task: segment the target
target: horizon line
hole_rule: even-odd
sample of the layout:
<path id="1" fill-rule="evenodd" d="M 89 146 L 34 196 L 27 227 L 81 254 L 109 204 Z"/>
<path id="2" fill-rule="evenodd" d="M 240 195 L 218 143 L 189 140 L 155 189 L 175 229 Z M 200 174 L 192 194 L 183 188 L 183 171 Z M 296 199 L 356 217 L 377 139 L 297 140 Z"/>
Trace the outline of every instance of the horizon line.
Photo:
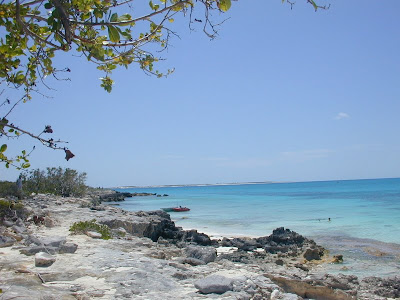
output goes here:
<path id="1" fill-rule="evenodd" d="M 117 189 L 138 188 L 149 188 L 172 187 L 178 187 L 201 186 L 212 186 L 235 185 L 241 185 L 254 184 L 252 185 L 261 184 L 272 184 L 295 183 L 299 183 L 318 182 L 341 181 L 346 181 L 367 180 L 390 179 L 400 179 L 400 177 L 380 177 L 378 178 L 368 178 L 346 179 L 342 179 L 320 180 L 316 180 L 294 181 L 261 181 L 239 182 L 217 183 L 203 183 L 193 184 L 195 183 L 189 184 L 177 184 L 155 185 L 136 186 L 132 185 L 124 186 L 109 187 L 109 189 Z"/>

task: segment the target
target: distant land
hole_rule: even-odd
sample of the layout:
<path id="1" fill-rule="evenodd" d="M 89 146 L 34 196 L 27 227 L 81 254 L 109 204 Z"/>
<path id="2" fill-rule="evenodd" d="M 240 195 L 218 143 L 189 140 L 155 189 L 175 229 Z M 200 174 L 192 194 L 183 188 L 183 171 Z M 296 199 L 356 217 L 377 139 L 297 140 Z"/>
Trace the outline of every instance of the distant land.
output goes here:
<path id="1" fill-rule="evenodd" d="M 139 186 L 125 186 L 111 187 L 111 189 L 117 189 L 136 188 L 150 188 L 171 187 L 179 187 L 200 186 L 215 186 L 236 185 L 257 184 L 268 184 L 277 183 L 281 183 L 283 182 L 271 181 L 262 181 L 258 182 L 244 182 L 224 183 L 204 184 L 185 184 L 159 185 Z"/>
<path id="2" fill-rule="evenodd" d="M 117 189 L 138 188 L 152 188 L 175 187 L 179 187 L 212 186 L 216 186 L 237 185 L 241 185 L 260 184 L 264 184 L 287 183 L 298 183 L 311 182 L 315 182 L 344 181 L 368 180 L 383 179 L 400 179 L 400 177 L 384 177 L 382 178 L 370 178 L 348 179 L 341 179 L 321 180 L 299 181 L 265 181 L 243 182 L 221 183 L 215 183 L 193 184 L 181 184 L 159 185 L 137 186 L 125 186 L 109 187 L 109 189 Z"/>

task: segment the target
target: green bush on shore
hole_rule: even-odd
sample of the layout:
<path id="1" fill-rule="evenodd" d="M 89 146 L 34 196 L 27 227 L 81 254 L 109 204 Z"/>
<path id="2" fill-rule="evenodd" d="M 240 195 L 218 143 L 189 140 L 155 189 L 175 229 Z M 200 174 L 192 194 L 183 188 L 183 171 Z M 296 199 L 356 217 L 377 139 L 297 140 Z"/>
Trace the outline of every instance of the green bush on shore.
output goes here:
<path id="1" fill-rule="evenodd" d="M 12 196 L 21 197 L 22 195 L 28 195 L 35 193 L 52 194 L 67 197 L 80 197 L 85 195 L 87 190 L 86 181 L 86 173 L 79 173 L 78 171 L 68 168 L 64 169 L 60 167 L 47 168 L 46 171 L 38 169 L 32 170 L 28 173 L 22 175 L 22 191 L 18 191 L 16 182 L 12 182 L 4 181 L 0 182 L 0 197 Z"/>
<path id="2" fill-rule="evenodd" d="M 0 219 L 2 219 L 6 216 L 11 217 L 17 216 L 21 216 L 23 212 L 24 207 L 22 203 L 10 201 L 0 199 Z"/>
<path id="3" fill-rule="evenodd" d="M 70 231 L 76 234 L 82 233 L 86 233 L 88 231 L 95 231 L 101 234 L 102 235 L 102 239 L 107 240 L 112 238 L 111 232 L 109 227 L 106 225 L 104 225 L 96 223 L 96 219 L 92 219 L 94 220 L 76 222 L 70 227 L 69 231 Z"/>

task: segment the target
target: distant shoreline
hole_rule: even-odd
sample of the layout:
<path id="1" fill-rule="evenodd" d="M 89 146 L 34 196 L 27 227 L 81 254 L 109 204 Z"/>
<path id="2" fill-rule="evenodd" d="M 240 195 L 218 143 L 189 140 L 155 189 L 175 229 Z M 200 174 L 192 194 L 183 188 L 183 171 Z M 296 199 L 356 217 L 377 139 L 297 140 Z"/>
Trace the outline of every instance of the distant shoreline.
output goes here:
<path id="1" fill-rule="evenodd" d="M 168 187 L 166 188 L 173 187 L 194 187 L 217 186 L 227 186 L 246 185 L 269 184 L 276 184 L 299 183 L 306 183 L 319 182 L 350 181 L 369 180 L 400 179 L 400 177 L 391 177 L 387 178 L 371 178 L 349 179 L 343 179 L 321 180 L 299 181 L 265 181 L 243 182 L 221 183 L 214 183 L 192 184 L 179 184 L 159 185 L 137 186 L 124 186 L 110 187 L 107 189 L 119 189 L 140 188 L 163 188 Z"/>

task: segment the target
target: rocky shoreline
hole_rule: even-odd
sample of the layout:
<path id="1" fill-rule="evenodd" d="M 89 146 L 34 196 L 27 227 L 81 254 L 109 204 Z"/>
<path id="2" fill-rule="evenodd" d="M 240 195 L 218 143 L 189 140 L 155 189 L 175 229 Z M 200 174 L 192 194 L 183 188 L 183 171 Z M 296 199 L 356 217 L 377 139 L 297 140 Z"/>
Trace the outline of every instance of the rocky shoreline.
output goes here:
<path id="1" fill-rule="evenodd" d="M 127 212 L 116 207 L 99 204 L 107 199 L 106 194 L 81 198 L 64 198 L 47 195 L 39 195 L 23 201 L 23 208 L 16 204 L 2 215 L 0 222 L 0 299 L 183 299 L 379 299 L 400 298 L 400 277 L 388 278 L 369 277 L 361 279 L 351 275 L 317 275 L 313 269 L 327 263 L 340 263 L 343 258 L 338 255 L 330 258 L 328 251 L 311 240 L 289 229 L 277 228 L 271 235 L 257 238 L 225 238 L 217 240 L 195 230 L 184 230 L 176 225 L 164 211 L 140 212 Z M 71 225 L 78 224 L 97 224 L 93 228 L 76 233 L 70 231 Z M 108 229 L 111 239 L 102 239 L 101 229 Z"/>

